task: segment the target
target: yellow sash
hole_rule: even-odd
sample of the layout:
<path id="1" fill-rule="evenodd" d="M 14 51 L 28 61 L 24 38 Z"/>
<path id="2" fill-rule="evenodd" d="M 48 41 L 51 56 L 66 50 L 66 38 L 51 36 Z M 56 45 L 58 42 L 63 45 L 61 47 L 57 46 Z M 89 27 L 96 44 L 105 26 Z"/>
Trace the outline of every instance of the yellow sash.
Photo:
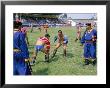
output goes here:
<path id="1" fill-rule="evenodd" d="M 12 50 L 15 52 L 20 52 L 22 50 L 16 49 Z"/>

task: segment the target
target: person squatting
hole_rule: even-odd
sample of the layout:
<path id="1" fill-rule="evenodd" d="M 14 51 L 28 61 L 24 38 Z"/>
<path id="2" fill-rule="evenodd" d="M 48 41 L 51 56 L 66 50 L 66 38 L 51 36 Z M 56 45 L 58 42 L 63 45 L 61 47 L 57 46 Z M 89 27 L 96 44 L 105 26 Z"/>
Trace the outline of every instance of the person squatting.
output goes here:
<path id="1" fill-rule="evenodd" d="M 38 38 L 36 42 L 35 47 L 34 53 L 32 59 L 31 65 L 34 65 L 37 55 L 39 51 L 43 52 L 45 55 L 45 61 L 48 62 L 49 62 L 49 57 L 50 45 L 50 41 L 49 40 L 50 36 L 47 32 L 45 35 L 45 36 Z"/>
<path id="2" fill-rule="evenodd" d="M 66 50 L 68 42 L 68 40 L 67 35 L 63 35 L 62 31 L 60 30 L 58 30 L 58 35 L 54 37 L 54 43 L 56 40 L 57 42 L 57 43 L 55 48 L 53 52 L 52 59 L 54 57 L 56 53 L 58 48 L 62 45 L 63 45 L 63 54 L 65 58 L 66 56 Z M 57 41 L 57 40 L 58 40 L 59 41 Z"/>

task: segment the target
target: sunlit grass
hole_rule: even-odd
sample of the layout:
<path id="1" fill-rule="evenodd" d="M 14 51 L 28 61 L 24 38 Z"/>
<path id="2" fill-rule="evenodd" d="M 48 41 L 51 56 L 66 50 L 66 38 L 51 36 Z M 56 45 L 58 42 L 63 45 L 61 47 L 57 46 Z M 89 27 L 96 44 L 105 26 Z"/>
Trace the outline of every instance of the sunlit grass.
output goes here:
<path id="1" fill-rule="evenodd" d="M 96 75 L 97 73 L 97 66 L 92 66 L 91 64 L 87 66 L 83 66 L 83 47 L 81 46 L 80 45 L 79 41 L 75 42 L 74 41 L 76 37 L 76 29 L 73 27 L 65 27 L 61 28 L 50 28 L 48 29 L 48 33 L 49 33 L 51 37 L 50 38 L 51 45 L 50 56 L 52 52 L 55 47 L 56 42 L 55 44 L 53 41 L 55 40 L 53 40 L 55 35 L 57 35 L 57 31 L 60 30 L 62 30 L 65 35 L 66 33 L 67 37 L 68 35 L 69 41 L 67 48 L 67 56 L 65 59 L 63 56 L 63 50 L 62 45 L 58 50 L 58 52 L 57 52 L 55 57 L 49 61 L 51 62 L 49 63 L 43 61 L 45 61 L 44 56 L 45 55 L 41 52 L 38 53 L 36 64 L 33 66 L 32 67 L 33 71 L 33 75 Z M 31 57 L 32 55 L 32 51 L 33 53 L 35 43 L 38 37 L 42 36 L 43 34 L 44 36 L 44 32 L 43 31 L 41 32 L 35 28 L 34 27 L 34 31 L 31 33 L 29 29 L 28 34 L 28 36 L 30 44 L 29 48 L 30 56 Z M 85 29 L 83 29 L 82 32 L 83 33 Z"/>

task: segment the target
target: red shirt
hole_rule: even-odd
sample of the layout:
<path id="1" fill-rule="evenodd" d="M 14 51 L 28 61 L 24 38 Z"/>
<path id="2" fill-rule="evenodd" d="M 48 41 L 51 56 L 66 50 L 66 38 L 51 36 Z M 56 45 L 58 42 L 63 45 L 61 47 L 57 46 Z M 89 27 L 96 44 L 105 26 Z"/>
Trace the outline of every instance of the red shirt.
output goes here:
<path id="1" fill-rule="evenodd" d="M 48 38 L 44 37 L 40 37 L 39 40 L 40 40 L 46 44 L 46 48 L 49 49 L 50 49 L 50 42 Z"/>
<path id="2" fill-rule="evenodd" d="M 40 39 L 47 45 L 50 45 L 50 43 L 49 39 L 45 37 L 41 37 Z"/>

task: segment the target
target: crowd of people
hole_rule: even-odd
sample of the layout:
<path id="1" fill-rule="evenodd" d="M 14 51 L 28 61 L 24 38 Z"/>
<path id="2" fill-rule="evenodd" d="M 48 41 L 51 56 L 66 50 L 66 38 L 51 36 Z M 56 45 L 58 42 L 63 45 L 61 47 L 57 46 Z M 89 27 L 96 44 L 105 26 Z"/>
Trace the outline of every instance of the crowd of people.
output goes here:
<path id="1" fill-rule="evenodd" d="M 32 74 L 32 70 L 31 65 L 35 65 L 34 64 L 37 58 L 38 52 L 41 51 L 44 53 L 45 57 L 45 61 L 48 62 L 49 62 L 50 57 L 49 52 L 51 47 L 50 44 L 50 39 L 51 37 L 49 33 L 48 35 L 48 31 L 47 29 L 49 28 L 47 23 L 44 27 L 45 31 L 45 35 L 37 39 L 36 43 L 35 44 L 35 48 L 33 54 L 33 56 L 31 57 L 29 57 L 29 53 L 28 48 L 29 43 L 25 29 L 22 28 L 22 23 L 19 21 L 14 21 L 14 39 L 13 37 L 14 45 L 14 54 L 13 52 L 14 56 L 14 75 L 30 75 Z M 77 36 L 75 41 L 79 40 L 84 47 L 84 58 L 85 62 L 84 65 L 88 65 L 90 64 L 89 60 L 92 59 L 92 64 L 95 65 L 96 63 L 96 48 L 97 36 L 97 32 L 94 28 L 93 30 L 91 23 L 87 23 L 86 26 L 86 30 L 81 38 L 81 29 L 82 31 L 80 24 L 80 22 L 77 28 Z M 54 42 L 58 41 L 57 42 L 55 49 L 53 51 L 52 56 L 51 58 L 55 57 L 56 54 L 58 49 L 62 44 L 63 47 L 63 52 L 64 50 L 63 54 L 65 58 L 67 55 L 67 50 L 66 52 L 68 41 L 69 43 L 68 36 L 66 35 L 64 35 L 62 30 L 59 30 L 57 34 L 58 35 L 54 37 Z"/>
<path id="2" fill-rule="evenodd" d="M 32 23 L 34 27 L 39 27 L 40 24 L 40 26 L 46 23 L 48 23 L 50 27 L 55 26 L 57 24 L 64 24 L 64 21 L 60 19 L 56 18 L 39 18 L 35 20 L 31 19 L 24 19 L 23 17 L 22 21 L 22 25 L 29 27 L 31 27 Z"/>

